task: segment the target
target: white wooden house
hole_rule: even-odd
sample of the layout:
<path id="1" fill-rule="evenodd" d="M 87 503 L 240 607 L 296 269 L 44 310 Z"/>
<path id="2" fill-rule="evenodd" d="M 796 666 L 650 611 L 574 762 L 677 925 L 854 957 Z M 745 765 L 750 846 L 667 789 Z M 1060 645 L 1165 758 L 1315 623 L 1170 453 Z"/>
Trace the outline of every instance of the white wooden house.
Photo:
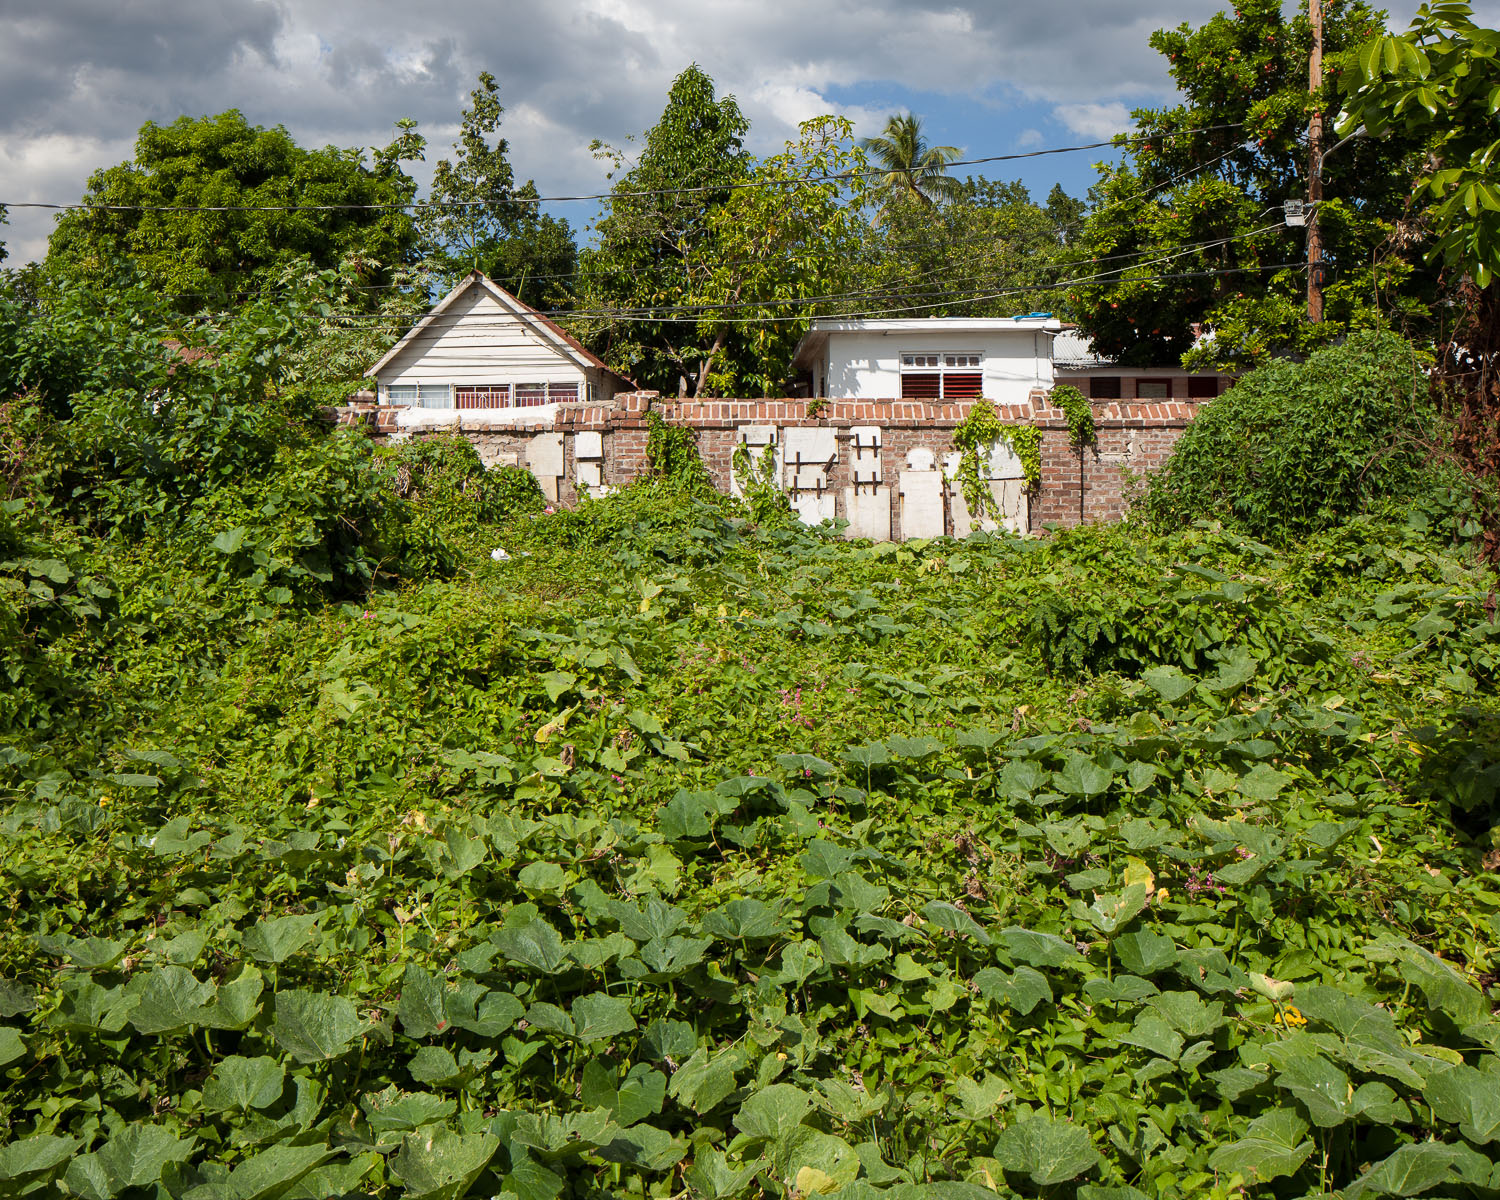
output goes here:
<path id="1" fill-rule="evenodd" d="M 404 407 L 396 418 L 399 426 L 446 423 L 462 412 L 480 410 L 488 423 L 545 422 L 554 415 L 558 404 L 609 400 L 616 392 L 633 389 L 633 382 L 615 372 L 559 326 L 476 271 L 469 274 L 365 373 L 374 382 L 379 404 Z"/>
<path id="2" fill-rule="evenodd" d="M 795 350 L 793 366 L 808 377 L 812 396 L 839 399 L 971 400 L 983 396 L 997 403 L 1025 403 L 1033 388 L 1048 389 L 1053 383 L 1052 343 L 1063 323 L 1049 314 L 1029 314 L 1012 318 L 816 319 Z"/>

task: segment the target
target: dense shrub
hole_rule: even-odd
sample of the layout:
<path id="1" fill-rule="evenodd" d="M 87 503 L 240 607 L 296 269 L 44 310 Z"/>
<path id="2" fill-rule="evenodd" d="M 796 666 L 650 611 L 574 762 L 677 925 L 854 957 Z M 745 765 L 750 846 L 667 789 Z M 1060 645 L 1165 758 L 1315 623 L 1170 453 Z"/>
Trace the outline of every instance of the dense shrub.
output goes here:
<path id="1" fill-rule="evenodd" d="M 1277 361 L 1252 372 L 1200 414 L 1186 432 L 1165 468 L 1150 479 L 1146 497 L 1147 512 L 1155 524 L 1171 529 L 1201 518 L 1220 519 L 1260 539 L 1283 541 L 1300 538 L 1388 500 L 1400 500 L 1434 485 L 1423 447 L 1431 441 L 1432 421 L 1421 359 L 1409 344 L 1391 333 L 1369 331 L 1353 335 L 1346 343 L 1317 351 L 1304 362 Z"/>

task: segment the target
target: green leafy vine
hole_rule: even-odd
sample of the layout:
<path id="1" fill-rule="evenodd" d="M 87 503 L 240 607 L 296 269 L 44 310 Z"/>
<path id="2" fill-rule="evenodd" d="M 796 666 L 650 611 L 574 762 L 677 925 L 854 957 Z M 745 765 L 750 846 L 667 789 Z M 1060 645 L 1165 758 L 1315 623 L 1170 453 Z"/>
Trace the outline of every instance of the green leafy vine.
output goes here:
<path id="1" fill-rule="evenodd" d="M 1062 410 L 1068 422 L 1070 443 L 1074 449 L 1079 451 L 1096 443 L 1096 431 L 1091 403 L 1077 388 L 1067 385 L 1060 385 L 1052 389 L 1050 397 L 1054 405 Z"/>
<path id="2" fill-rule="evenodd" d="M 1033 493 L 1040 484 L 1040 431 L 1033 425 L 1007 426 L 1001 423 L 997 410 L 991 401 L 982 398 L 973 404 L 967 416 L 954 428 L 953 441 L 960 451 L 957 478 L 968 509 L 974 519 L 989 515 L 993 505 L 986 478 L 981 471 L 981 454 L 998 441 L 1004 441 L 1016 455 L 1022 465 L 1024 486 Z"/>
<path id="3" fill-rule="evenodd" d="M 648 432 L 646 454 L 651 474 L 665 481 L 674 488 L 688 494 L 708 495 L 714 492 L 713 481 L 699 454 L 695 437 L 689 427 L 670 424 L 656 412 L 650 410 L 647 414 Z"/>

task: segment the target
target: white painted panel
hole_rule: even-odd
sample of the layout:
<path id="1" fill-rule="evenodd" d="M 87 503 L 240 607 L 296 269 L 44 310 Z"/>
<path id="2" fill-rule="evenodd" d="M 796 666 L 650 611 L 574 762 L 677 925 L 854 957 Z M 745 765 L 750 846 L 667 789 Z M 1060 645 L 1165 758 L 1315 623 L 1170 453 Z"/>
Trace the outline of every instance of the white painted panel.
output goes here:
<path id="1" fill-rule="evenodd" d="M 956 483 L 950 484 L 948 496 L 953 516 L 953 537 L 966 538 L 974 528 L 992 532 L 1002 527 L 1013 533 L 1022 534 L 1029 530 L 1029 501 L 1022 481 L 1018 479 L 999 479 L 988 482 L 990 497 L 989 513 L 975 523 L 971 518 L 967 503 L 961 489 Z"/>
<path id="2" fill-rule="evenodd" d="M 935 469 L 936 463 L 936 455 L 930 448 L 918 446 L 908 450 L 906 457 L 906 465 L 909 470 L 920 472 L 931 471 Z"/>
<path id="3" fill-rule="evenodd" d="M 852 469 L 852 477 L 855 485 L 878 485 L 881 481 L 882 475 L 878 460 L 870 460 L 865 462 L 856 463 Z"/>
<path id="4" fill-rule="evenodd" d="M 783 456 L 786 462 L 794 465 L 800 462 L 825 464 L 835 461 L 837 457 L 837 448 L 835 430 L 831 428 L 788 427 L 782 431 Z"/>
<path id="5" fill-rule="evenodd" d="M 870 488 L 847 488 L 843 491 L 845 515 L 849 524 L 844 536 L 850 538 L 865 538 L 877 541 L 891 541 L 891 506 L 889 489 L 885 487 Z"/>
<path id="6" fill-rule="evenodd" d="M 586 459 L 595 460 L 603 458 L 603 452 L 602 431 L 580 431 L 575 435 L 574 446 L 574 457 L 581 460 Z"/>
<path id="7" fill-rule="evenodd" d="M 936 470 L 908 470 L 901 473 L 900 480 L 901 524 L 903 539 L 943 536 L 945 532 L 944 511 L 944 482 L 941 472 Z"/>
<path id="8" fill-rule="evenodd" d="M 808 525 L 816 525 L 828 520 L 833 520 L 836 514 L 835 495 L 830 491 L 816 492 L 812 491 L 796 492 L 791 498 L 791 503 L 801 522 Z"/>
<path id="9" fill-rule="evenodd" d="M 996 440 L 991 447 L 988 456 L 988 477 L 997 480 L 1018 480 L 1023 478 L 1024 470 L 1021 461 L 1007 441 L 1003 438 Z"/>
<path id="10" fill-rule="evenodd" d="M 527 464 L 548 500 L 556 503 L 558 496 L 558 482 L 563 473 L 563 435 L 559 433 L 536 435 L 527 446 Z"/>
<path id="11" fill-rule="evenodd" d="M 821 466 L 803 466 L 799 468 L 790 463 L 788 467 L 787 488 L 793 491 L 818 491 L 827 489 L 827 471 Z"/>
<path id="12" fill-rule="evenodd" d="M 576 461 L 575 466 L 575 478 L 580 487 L 586 487 L 592 492 L 602 486 L 602 467 L 600 463 L 591 461 Z"/>
<path id="13" fill-rule="evenodd" d="M 882 446 L 883 429 L 878 426 L 852 426 L 850 430 L 851 442 L 859 451 L 872 450 L 877 450 Z"/>

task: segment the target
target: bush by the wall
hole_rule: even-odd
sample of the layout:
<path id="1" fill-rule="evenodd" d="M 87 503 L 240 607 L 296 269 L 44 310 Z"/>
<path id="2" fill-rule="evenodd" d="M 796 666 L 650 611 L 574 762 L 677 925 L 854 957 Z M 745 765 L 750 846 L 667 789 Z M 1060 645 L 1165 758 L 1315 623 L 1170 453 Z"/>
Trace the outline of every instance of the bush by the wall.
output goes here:
<path id="1" fill-rule="evenodd" d="M 1186 432 L 1165 467 L 1149 480 L 1145 504 L 1152 523 L 1168 529 L 1202 518 L 1221 520 L 1263 540 L 1287 541 L 1332 526 L 1357 513 L 1431 488 L 1433 481 L 1423 446 L 1430 444 L 1433 420 L 1421 358 L 1409 343 L 1389 332 L 1367 331 L 1312 354 L 1305 362 L 1277 361 L 1253 371 L 1201 413 Z"/>

